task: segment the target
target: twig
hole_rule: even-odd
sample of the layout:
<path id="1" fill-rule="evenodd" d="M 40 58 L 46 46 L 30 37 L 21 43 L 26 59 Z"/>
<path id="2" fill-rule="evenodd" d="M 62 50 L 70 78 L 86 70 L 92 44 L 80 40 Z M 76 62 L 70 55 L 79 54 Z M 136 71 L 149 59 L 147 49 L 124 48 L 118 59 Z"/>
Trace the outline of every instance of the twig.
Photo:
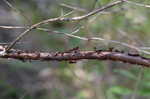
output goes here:
<path id="1" fill-rule="evenodd" d="M 124 2 L 124 0 L 120 0 L 109 4 L 105 6 L 92 11 L 84 15 L 76 17 L 71 18 L 67 18 L 61 17 L 49 19 L 45 20 L 33 25 L 18 36 L 6 49 L 6 53 L 7 52 L 21 39 L 26 35 L 30 32 L 28 31 L 30 31 L 35 28 L 43 24 L 50 23 L 48 22 L 61 21 L 73 21 L 82 20 L 95 14 L 109 8 Z"/>
<path id="2" fill-rule="evenodd" d="M 0 26 L 0 28 L 5 29 L 27 29 L 29 27 L 19 26 Z"/>
<path id="3" fill-rule="evenodd" d="M 129 48 L 134 49 L 137 51 L 142 52 L 142 53 L 150 55 L 150 52 L 144 50 L 132 45 L 126 43 L 113 40 L 108 40 L 98 37 L 89 37 L 91 38 L 82 37 L 75 35 L 74 35 L 71 33 L 66 33 L 55 31 L 49 31 L 52 33 L 63 34 L 69 37 L 77 38 L 78 39 L 88 41 L 88 40 L 92 40 L 105 41 L 106 42 L 118 44 Z"/>
<path id="4" fill-rule="evenodd" d="M 81 27 L 79 28 L 74 31 L 70 33 L 66 33 L 57 31 L 53 31 L 45 28 L 36 28 L 36 29 L 47 32 L 59 34 L 64 34 L 66 36 L 76 38 L 82 40 L 88 41 L 89 40 L 94 40 L 105 41 L 106 42 L 118 44 L 129 48 L 134 49 L 145 54 L 146 54 L 150 55 L 150 52 L 145 50 L 150 49 L 149 47 L 137 47 L 126 43 L 114 40 L 108 40 L 103 38 L 97 37 L 89 37 L 91 38 L 82 37 L 75 35 L 74 34 L 78 32 L 80 28 L 83 28 Z M 13 26 L 0 26 L 0 28 L 9 29 L 26 29 L 27 27 Z M 8 46 L 8 43 L 7 44 Z"/>

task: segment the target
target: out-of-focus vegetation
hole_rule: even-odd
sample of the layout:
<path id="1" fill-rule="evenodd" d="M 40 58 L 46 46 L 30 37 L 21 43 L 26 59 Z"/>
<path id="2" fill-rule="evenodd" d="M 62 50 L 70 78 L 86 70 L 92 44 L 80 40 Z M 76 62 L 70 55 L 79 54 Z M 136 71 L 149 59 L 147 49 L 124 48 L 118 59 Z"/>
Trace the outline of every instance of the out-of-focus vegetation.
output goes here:
<path id="1" fill-rule="evenodd" d="M 149 68 L 142 68 L 139 66 L 134 66 L 130 64 L 127 64 L 109 61 L 100 61 L 96 60 L 94 61 L 86 60 L 80 61 L 74 64 L 70 64 L 66 62 L 41 62 L 39 61 L 23 62 L 15 60 L 8 60 L 0 59 L 0 95 L 1 99 L 150 99 L 150 72 Z M 56 30 L 61 32 L 70 33 L 77 28 L 82 27 L 75 35 L 86 37 L 99 37 L 108 40 L 115 40 L 121 42 L 127 43 L 139 47 L 146 47 L 150 46 L 150 8 L 143 7 L 125 2 L 126 3 L 121 4 L 109 9 L 102 13 L 94 15 L 84 20 L 75 22 L 54 22 L 40 26 L 52 30 Z M 72 11 L 74 12 L 66 17 L 70 17 L 82 15 L 94 9 L 105 5 L 116 0 L 113 0 L 91 0 L 8 0 L 13 7 L 12 9 L 6 2 L 3 2 L 7 0 L 0 0 L 0 25 L 19 26 L 29 26 L 45 19 L 58 17 Z M 106 49 L 110 47 L 113 47 L 120 50 L 124 50 L 126 52 L 133 50 L 124 46 L 104 41 L 85 41 L 75 38 L 69 38 L 62 34 L 57 34 L 48 32 L 44 32 L 39 30 L 32 30 L 31 33 L 21 40 L 22 44 L 17 44 L 15 47 L 26 50 L 37 51 L 62 51 L 79 46 L 83 50 L 93 50 L 94 46 L 98 49 Z M 15 39 L 17 35 L 24 31 L 23 29 L 0 29 L 0 43 L 5 43 L 10 42 Z M 86 12 L 75 10 L 65 7 L 60 4 L 67 4 L 79 8 L 83 8 Z M 136 2 L 140 4 L 150 4 L 150 0 L 132 0 L 132 2 Z M 140 53 L 144 55 L 146 54 Z M 150 55 L 146 55 L 148 57 Z"/>

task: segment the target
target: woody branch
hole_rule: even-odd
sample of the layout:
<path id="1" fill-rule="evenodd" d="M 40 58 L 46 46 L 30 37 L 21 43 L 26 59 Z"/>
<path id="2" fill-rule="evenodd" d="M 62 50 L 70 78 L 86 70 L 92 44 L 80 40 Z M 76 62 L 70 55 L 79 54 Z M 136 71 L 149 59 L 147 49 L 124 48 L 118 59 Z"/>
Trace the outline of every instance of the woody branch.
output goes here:
<path id="1" fill-rule="evenodd" d="M 20 60 L 26 61 L 28 60 L 32 60 L 49 61 L 75 61 L 75 62 L 83 59 L 96 60 L 105 60 L 118 61 L 126 63 L 140 65 L 144 67 L 150 67 L 150 58 L 143 57 L 138 54 L 127 53 L 119 52 L 121 51 L 104 50 L 100 50 L 86 51 L 82 51 L 78 49 L 76 49 L 64 52 L 30 52 L 19 50 L 11 49 L 9 52 L 4 55 L 1 55 L 0 58 L 10 58 Z M 2 46 L 0 46 L 0 50 L 6 49 Z"/>

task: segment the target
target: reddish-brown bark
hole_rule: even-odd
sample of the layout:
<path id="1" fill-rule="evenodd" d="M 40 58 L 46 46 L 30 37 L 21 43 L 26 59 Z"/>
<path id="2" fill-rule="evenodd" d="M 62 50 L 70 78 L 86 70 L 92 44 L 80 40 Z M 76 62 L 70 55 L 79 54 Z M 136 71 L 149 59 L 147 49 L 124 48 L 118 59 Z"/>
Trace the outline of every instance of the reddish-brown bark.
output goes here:
<path id="1" fill-rule="evenodd" d="M 98 50 L 90 51 L 81 51 L 78 49 L 76 49 L 64 52 L 33 52 L 29 52 L 17 50 L 12 49 L 14 50 L 11 50 L 7 53 L 5 55 L 1 55 L 0 57 L 3 58 L 9 58 L 21 60 L 27 61 L 25 60 L 33 60 L 50 61 L 67 61 L 72 62 L 72 61 L 76 62 L 76 61 L 84 59 L 95 60 L 107 60 L 118 61 L 131 64 L 135 64 L 140 65 L 146 67 L 150 67 L 150 58 L 143 57 L 138 54 L 126 53 L 121 52 L 117 51 L 107 50 L 96 51 Z M 3 50 L 3 48 L 1 45 L 0 50 Z"/>

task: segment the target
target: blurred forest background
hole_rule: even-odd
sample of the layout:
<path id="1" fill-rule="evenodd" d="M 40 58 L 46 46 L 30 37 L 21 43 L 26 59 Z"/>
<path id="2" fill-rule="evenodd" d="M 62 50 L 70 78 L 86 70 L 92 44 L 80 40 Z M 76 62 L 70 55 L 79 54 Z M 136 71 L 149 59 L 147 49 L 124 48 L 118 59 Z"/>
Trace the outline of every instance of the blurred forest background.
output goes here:
<path id="1" fill-rule="evenodd" d="M 141 66 L 109 61 L 87 60 L 78 61 L 77 63 L 71 64 L 67 62 L 63 62 L 49 61 L 50 62 L 36 61 L 24 62 L 16 60 L 10 59 L 0 59 L 0 98 L 3 99 L 150 99 L 150 68 L 144 68 Z M 93 50 L 95 46 L 98 49 L 105 49 L 112 47 L 127 52 L 133 50 L 121 45 L 111 42 L 107 42 L 107 40 L 114 40 L 119 42 L 123 42 L 128 44 L 136 46 L 140 49 L 144 50 L 149 51 L 150 41 L 150 5 L 150 0 L 131 0 L 131 2 L 125 2 L 119 5 L 115 6 L 81 21 L 71 22 L 54 22 L 47 24 L 41 26 L 41 27 L 56 31 L 67 33 L 71 33 L 78 28 L 80 30 L 73 35 L 84 37 L 97 37 L 105 39 L 101 41 L 85 41 L 80 39 L 68 37 L 62 34 L 57 33 L 59 34 L 33 29 L 29 35 L 26 35 L 20 42 L 22 43 L 16 45 L 15 48 L 32 51 L 43 51 L 47 52 L 54 51 L 63 51 L 79 46 L 83 50 Z M 111 2 L 118 1 L 116 0 L 8 0 L 8 2 L 5 0 L 0 0 L 0 26 L 30 26 L 36 23 L 49 18 L 53 18 L 58 17 L 70 13 L 67 17 L 73 17 L 77 16 L 82 15 L 95 9 L 103 6 Z M 9 43 L 13 41 L 19 34 L 26 29 L 8 29 L 0 28 L 0 43 Z M 149 55 L 141 52 L 142 55 L 149 57 Z"/>

